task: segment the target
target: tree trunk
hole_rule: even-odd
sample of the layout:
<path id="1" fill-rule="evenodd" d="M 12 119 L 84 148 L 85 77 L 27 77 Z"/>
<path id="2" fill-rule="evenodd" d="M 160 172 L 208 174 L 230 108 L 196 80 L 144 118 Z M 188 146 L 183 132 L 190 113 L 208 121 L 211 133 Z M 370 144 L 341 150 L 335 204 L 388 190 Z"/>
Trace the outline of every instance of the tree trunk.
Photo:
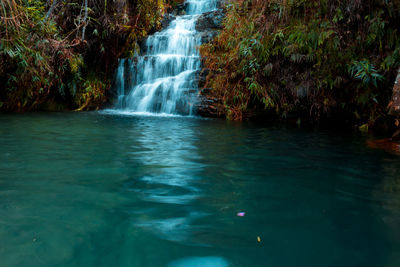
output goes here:
<path id="1" fill-rule="evenodd" d="M 85 0 L 85 14 L 83 20 L 84 25 L 83 26 L 82 32 L 82 36 L 81 40 L 83 41 L 85 37 L 85 33 L 87 24 L 88 10 L 88 0 Z"/>
<path id="2" fill-rule="evenodd" d="M 400 115 L 400 67 L 398 71 L 398 72 L 393 89 L 393 92 L 392 99 L 389 105 L 390 111 L 389 109 L 389 114 L 395 116 L 399 117 Z"/>
<path id="3" fill-rule="evenodd" d="M 44 19 L 44 22 L 46 22 L 50 16 L 54 9 L 57 3 L 57 0 L 53 0 L 52 4 L 46 15 Z"/>

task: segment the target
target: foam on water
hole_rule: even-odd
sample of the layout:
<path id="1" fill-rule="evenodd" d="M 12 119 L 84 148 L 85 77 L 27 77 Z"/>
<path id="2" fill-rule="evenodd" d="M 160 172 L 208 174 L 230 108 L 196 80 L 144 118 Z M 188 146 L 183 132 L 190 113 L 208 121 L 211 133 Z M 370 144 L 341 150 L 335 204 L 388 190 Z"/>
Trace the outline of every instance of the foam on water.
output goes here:
<path id="1" fill-rule="evenodd" d="M 99 111 L 99 113 L 109 115 L 118 115 L 131 116 L 158 117 L 183 117 L 183 115 L 175 114 L 162 113 L 144 112 L 137 112 L 128 110 L 114 109 L 104 109 L 106 110 Z"/>

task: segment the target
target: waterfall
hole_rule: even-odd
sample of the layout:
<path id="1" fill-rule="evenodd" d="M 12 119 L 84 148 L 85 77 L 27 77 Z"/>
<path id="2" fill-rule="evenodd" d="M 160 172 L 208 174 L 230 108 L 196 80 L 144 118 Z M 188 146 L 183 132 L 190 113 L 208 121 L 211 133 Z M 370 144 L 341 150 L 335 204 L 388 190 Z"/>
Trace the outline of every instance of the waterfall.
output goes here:
<path id="1" fill-rule="evenodd" d="M 117 70 L 116 81 L 116 87 L 118 94 L 118 102 L 116 108 L 123 111 L 142 113 L 156 113 L 190 115 L 193 113 L 192 107 L 196 100 L 198 83 L 197 79 L 198 72 L 200 68 L 200 56 L 197 48 L 201 43 L 201 37 L 195 28 L 196 21 L 201 14 L 216 9 L 218 0 L 189 0 L 185 2 L 186 10 L 186 14 L 175 17 L 167 28 L 148 37 L 145 43 L 144 54 L 131 59 L 121 59 Z"/>

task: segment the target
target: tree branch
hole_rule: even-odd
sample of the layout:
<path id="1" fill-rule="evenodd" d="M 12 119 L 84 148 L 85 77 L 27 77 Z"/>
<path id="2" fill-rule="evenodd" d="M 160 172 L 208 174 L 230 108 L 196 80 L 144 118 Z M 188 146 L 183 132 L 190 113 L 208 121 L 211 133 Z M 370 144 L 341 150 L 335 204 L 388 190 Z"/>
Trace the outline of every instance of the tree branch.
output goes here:
<path id="1" fill-rule="evenodd" d="M 57 3 L 57 0 L 53 0 L 52 4 L 46 15 L 44 19 L 44 22 L 46 22 L 50 16 L 54 9 Z"/>

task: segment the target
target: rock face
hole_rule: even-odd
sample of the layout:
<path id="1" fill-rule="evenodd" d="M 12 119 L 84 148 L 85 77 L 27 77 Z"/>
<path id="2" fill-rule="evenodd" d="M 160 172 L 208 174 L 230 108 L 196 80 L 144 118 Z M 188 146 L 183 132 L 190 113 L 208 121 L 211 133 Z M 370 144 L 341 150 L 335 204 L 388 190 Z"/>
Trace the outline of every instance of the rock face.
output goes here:
<path id="1" fill-rule="evenodd" d="M 389 105 L 390 110 L 389 113 L 391 115 L 399 117 L 400 115 L 400 67 L 398 71 L 398 72 L 393 89 L 392 101 L 391 102 Z"/>
<path id="2" fill-rule="evenodd" d="M 169 25 L 171 21 L 175 19 L 176 15 L 172 14 L 166 14 L 161 21 L 161 27 L 163 28 L 167 28 Z"/>
<path id="3" fill-rule="evenodd" d="M 223 101 L 214 97 L 211 88 L 204 88 L 206 84 L 206 78 L 209 73 L 209 69 L 202 69 L 198 75 L 199 79 L 198 84 L 200 89 L 199 96 L 199 100 L 195 106 L 196 112 L 198 115 L 206 117 L 213 117 L 215 118 L 223 116 Z M 224 10 L 222 8 L 225 2 L 223 1 L 218 1 L 219 9 L 215 11 L 205 13 L 200 16 L 196 23 L 196 29 L 201 35 L 202 39 L 202 43 L 207 43 L 212 41 L 219 33 L 222 28 L 222 22 L 224 18 L 225 14 Z"/>
<path id="4" fill-rule="evenodd" d="M 206 43 L 211 41 L 217 34 L 218 36 L 219 31 L 222 27 L 222 23 L 224 16 L 224 12 L 222 9 L 218 9 L 220 10 L 205 13 L 200 16 L 196 23 L 196 30 L 201 33 L 202 39 L 202 43 Z"/>
<path id="5" fill-rule="evenodd" d="M 207 76 L 209 74 L 209 69 L 203 69 L 198 71 L 197 75 L 198 79 L 197 82 L 200 89 L 198 96 L 198 100 L 194 106 L 197 115 L 205 117 L 219 118 L 224 116 L 222 112 L 224 108 L 222 100 L 217 98 L 213 96 L 213 90 L 210 88 L 204 88 L 206 84 Z"/>
<path id="6" fill-rule="evenodd" d="M 201 15 L 197 21 L 195 26 L 197 31 L 201 32 L 213 30 L 220 30 L 222 27 L 222 22 L 224 17 L 224 13 L 223 10 L 219 9 L 219 10 L 208 12 Z"/>
<path id="7" fill-rule="evenodd" d="M 183 15 L 185 11 L 185 10 L 187 7 L 187 3 L 181 3 L 183 4 L 179 4 L 177 5 L 175 11 L 174 9 L 173 15 L 177 16 L 178 15 Z"/>
<path id="8" fill-rule="evenodd" d="M 197 104 L 195 105 L 196 113 L 201 116 L 215 118 L 220 118 L 224 116 L 222 112 L 223 106 L 222 100 L 212 97 L 212 89 L 208 88 L 205 88 L 200 91 L 199 100 Z"/>

